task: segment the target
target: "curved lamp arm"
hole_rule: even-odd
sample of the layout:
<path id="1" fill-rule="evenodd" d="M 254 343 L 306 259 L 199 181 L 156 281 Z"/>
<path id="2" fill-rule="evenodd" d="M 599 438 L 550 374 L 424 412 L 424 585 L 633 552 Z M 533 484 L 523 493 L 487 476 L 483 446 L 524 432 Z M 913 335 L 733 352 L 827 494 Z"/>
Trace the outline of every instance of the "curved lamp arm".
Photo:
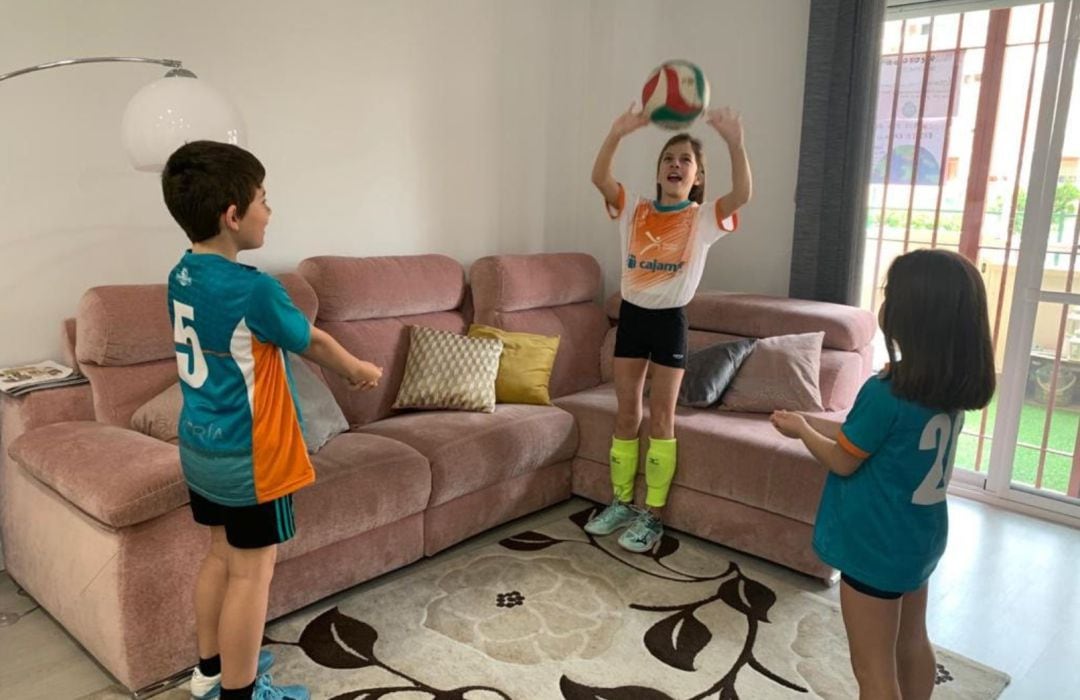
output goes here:
<path id="1" fill-rule="evenodd" d="M 162 65 L 188 73 L 191 73 L 183 69 L 181 61 L 173 59 L 164 59 L 140 57 L 89 57 L 85 58 L 66 59 L 37 65 L 6 73 L 0 75 L 0 81 L 41 70 L 85 63 L 119 62 L 148 63 Z M 195 77 L 193 73 L 183 77 Z"/>
<path id="2" fill-rule="evenodd" d="M 133 167 L 139 171 L 160 172 L 171 153 L 182 144 L 199 139 L 207 139 L 244 146 L 246 129 L 241 115 L 227 99 L 183 67 L 180 60 L 142 57 L 86 57 L 55 61 L 0 74 L 0 81 L 26 74 L 57 67 L 89 63 L 116 62 L 157 64 L 169 68 L 165 76 L 143 87 L 128 103 L 121 125 L 123 144 Z"/>

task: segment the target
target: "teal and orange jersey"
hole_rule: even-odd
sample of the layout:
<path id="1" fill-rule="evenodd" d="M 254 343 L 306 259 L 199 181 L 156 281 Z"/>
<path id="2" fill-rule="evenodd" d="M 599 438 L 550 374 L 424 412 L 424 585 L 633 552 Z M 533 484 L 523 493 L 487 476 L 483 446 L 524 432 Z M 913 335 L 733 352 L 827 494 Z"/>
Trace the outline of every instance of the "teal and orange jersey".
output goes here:
<path id="1" fill-rule="evenodd" d="M 965 413 L 941 411 L 895 396 L 889 377 L 878 374 L 865 382 L 837 437 L 841 448 L 864 462 L 852 475 L 844 477 L 828 473 L 814 528 L 813 546 L 823 561 L 866 584 L 885 591 L 904 592 L 918 589 L 930 577 L 945 549 L 948 532 L 947 492 Z"/>
<path id="2" fill-rule="evenodd" d="M 274 500 L 314 482 L 314 473 L 301 432 L 300 414 L 285 352 L 303 353 L 310 343 L 311 325 L 276 279 L 258 270 L 213 254 L 196 254 L 188 251 L 170 273 L 168 285 L 169 311 L 173 324 L 176 355 L 184 401 L 179 424 L 180 457 L 185 478 L 193 491 L 214 502 L 228 506 L 247 506 Z"/>

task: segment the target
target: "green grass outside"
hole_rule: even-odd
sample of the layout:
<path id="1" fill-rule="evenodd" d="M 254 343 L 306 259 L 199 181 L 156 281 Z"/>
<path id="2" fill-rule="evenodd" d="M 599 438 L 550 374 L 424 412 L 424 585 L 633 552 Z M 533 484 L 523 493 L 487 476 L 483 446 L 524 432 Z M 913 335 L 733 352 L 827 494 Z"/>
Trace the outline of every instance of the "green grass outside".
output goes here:
<path id="1" fill-rule="evenodd" d="M 1014 459 L 1013 482 L 1034 486 L 1047 409 L 1046 405 L 1029 401 L 1024 404 L 1021 414 L 1018 445 Z M 1063 451 L 1070 455 L 1074 452 L 1080 413 L 1072 408 L 1055 407 L 1051 422 L 1048 444 L 1048 448 Z M 1042 489 L 1064 494 L 1068 485 L 1072 464 L 1072 457 L 1047 453 L 1044 466 Z M 961 437 L 957 450 L 955 467 L 959 468 L 974 469 L 977 443 L 977 437 L 966 432 L 978 432 L 982 412 L 968 412 L 965 419 L 965 433 Z M 988 407 L 987 434 L 992 436 L 997 406 L 996 397 Z M 979 472 L 987 473 L 991 440 L 985 440 Z M 1024 447 L 1024 444 L 1036 446 L 1034 448 Z"/>

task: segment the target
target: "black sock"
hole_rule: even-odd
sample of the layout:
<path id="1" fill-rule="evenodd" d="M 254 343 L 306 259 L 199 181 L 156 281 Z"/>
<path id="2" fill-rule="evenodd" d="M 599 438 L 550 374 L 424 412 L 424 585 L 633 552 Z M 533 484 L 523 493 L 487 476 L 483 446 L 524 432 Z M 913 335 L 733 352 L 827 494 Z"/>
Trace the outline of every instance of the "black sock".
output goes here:
<path id="1" fill-rule="evenodd" d="M 221 688 L 220 700 L 251 700 L 255 685 L 254 682 L 243 688 L 235 689 Z"/>
<path id="2" fill-rule="evenodd" d="M 205 676 L 213 676 L 218 675 L 221 671 L 221 660 L 220 655 L 215 655 L 214 657 L 205 659 L 200 658 L 198 666 L 201 673 Z"/>

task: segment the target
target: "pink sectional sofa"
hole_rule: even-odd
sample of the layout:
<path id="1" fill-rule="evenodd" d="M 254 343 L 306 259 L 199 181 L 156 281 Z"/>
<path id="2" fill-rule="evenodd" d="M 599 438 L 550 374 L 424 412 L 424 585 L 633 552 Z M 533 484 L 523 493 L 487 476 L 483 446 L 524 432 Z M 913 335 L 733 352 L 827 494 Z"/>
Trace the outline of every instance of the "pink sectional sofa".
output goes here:
<path id="1" fill-rule="evenodd" d="M 664 518 L 673 527 L 832 582 L 836 572 L 818 559 L 811 547 L 812 526 L 826 475 L 801 444 L 778 435 L 765 414 L 729 413 L 714 409 L 677 408 L 676 437 L 679 441 L 679 463 Z M 585 296 L 574 289 L 592 261 L 588 256 L 561 255 L 497 256 L 480 259 L 471 267 L 470 278 L 478 322 L 514 330 L 552 335 L 562 331 L 570 342 L 561 345 L 552 383 L 554 403 L 574 416 L 580 436 L 573 468 L 573 493 L 606 504 L 611 498 L 608 457 L 616 407 L 612 368 L 615 327 L 597 337 L 599 305 L 581 302 Z M 726 340 L 825 331 L 819 383 L 826 412 L 843 411 L 850 407 L 861 384 L 869 374 L 875 322 L 871 313 L 848 306 L 754 295 L 702 292 L 688 306 L 691 350 Z M 616 293 L 606 304 L 607 314 L 616 325 L 620 300 Z M 647 401 L 640 436 L 646 445 L 649 432 Z M 637 493 L 644 497 L 643 466 Z"/>
<path id="2" fill-rule="evenodd" d="M 441 550 L 503 522 L 569 498 L 572 492 L 600 501 L 608 500 L 606 455 L 615 405 L 610 379 L 611 321 L 599 302 L 603 276 L 594 258 L 577 254 L 484 257 L 471 267 L 471 299 L 461 264 L 438 255 L 379 258 L 311 257 L 282 279 L 300 309 L 354 353 L 385 367 L 384 380 L 375 392 L 351 393 L 337 377 L 324 377 L 352 427 L 314 455 L 318 481 L 296 495 L 297 538 L 281 548 L 268 611 L 272 618 Z M 92 384 L 1 399 L 0 528 L 7 571 L 123 684 L 137 690 L 178 672 L 196 662 L 191 590 L 208 535 L 191 521 L 176 448 L 128 428 L 134 410 L 177 380 L 164 284 L 91 288 L 80 302 L 70 352 Z M 679 410 L 680 467 L 667 512 L 670 525 L 829 580 L 833 573 L 811 552 L 809 531 L 824 475 L 802 448 L 771 433 L 765 416 Z M 395 414 L 390 408 L 402 378 L 411 324 L 464 332 L 475 315 L 477 322 L 562 337 L 550 387 L 555 406 L 499 405 L 493 414 L 438 411 Z M 873 320 L 868 313 L 840 306 L 742 295 L 701 294 L 690 307 L 694 346 L 721 338 L 826 330 L 821 384 L 830 409 L 845 409 L 866 373 Z"/>

